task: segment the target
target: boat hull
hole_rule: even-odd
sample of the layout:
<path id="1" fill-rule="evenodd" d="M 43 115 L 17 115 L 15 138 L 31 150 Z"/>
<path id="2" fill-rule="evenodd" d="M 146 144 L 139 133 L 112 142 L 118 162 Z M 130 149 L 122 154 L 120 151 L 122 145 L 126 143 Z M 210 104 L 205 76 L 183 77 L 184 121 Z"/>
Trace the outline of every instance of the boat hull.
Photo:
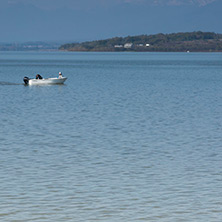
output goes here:
<path id="1" fill-rule="evenodd" d="M 38 79 L 29 79 L 28 81 L 28 85 L 45 85 L 58 84 L 62 84 L 66 81 L 67 77 L 63 77 L 61 78 L 54 78 Z"/>

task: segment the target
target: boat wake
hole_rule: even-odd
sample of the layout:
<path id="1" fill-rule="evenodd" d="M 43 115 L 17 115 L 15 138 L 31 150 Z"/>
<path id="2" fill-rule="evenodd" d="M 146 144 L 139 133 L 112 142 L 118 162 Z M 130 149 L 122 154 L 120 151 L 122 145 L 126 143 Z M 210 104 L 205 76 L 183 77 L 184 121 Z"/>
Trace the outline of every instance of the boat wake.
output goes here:
<path id="1" fill-rule="evenodd" d="M 25 85 L 22 83 L 18 83 L 6 82 L 0 81 L 0 85 Z"/>

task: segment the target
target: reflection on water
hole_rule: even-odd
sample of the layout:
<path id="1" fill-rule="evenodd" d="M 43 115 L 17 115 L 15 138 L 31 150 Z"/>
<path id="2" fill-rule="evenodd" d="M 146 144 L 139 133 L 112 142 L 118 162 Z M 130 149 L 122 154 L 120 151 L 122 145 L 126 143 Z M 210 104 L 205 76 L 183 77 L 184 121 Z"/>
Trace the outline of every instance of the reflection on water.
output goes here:
<path id="1" fill-rule="evenodd" d="M 221 221 L 222 203 L 221 199 L 222 163 L 221 137 L 222 125 L 222 107 L 221 54 L 154 53 L 36 53 L 7 53 L 7 61 L 0 58 L 3 69 L 0 74 L 1 82 L 5 87 L 0 87 L 0 105 L 1 109 L 0 124 L 0 221 L 14 221 L 21 222 L 36 221 L 41 222 L 62 221 L 150 221 L 161 222 L 184 221 L 207 221 L 216 222 Z M 22 78 L 30 73 L 56 73 L 61 70 L 69 78 L 66 85 L 54 85 L 43 87 L 23 87 Z M 10 79 L 15 81 L 10 88 Z"/>

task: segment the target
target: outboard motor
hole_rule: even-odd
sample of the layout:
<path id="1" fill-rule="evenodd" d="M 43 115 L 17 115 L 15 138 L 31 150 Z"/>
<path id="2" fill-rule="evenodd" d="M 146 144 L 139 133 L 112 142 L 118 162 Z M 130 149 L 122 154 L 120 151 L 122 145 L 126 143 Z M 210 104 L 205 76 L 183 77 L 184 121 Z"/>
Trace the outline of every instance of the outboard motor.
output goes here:
<path id="1" fill-rule="evenodd" d="M 26 85 L 27 85 L 29 81 L 29 77 L 24 77 L 23 80 Z"/>

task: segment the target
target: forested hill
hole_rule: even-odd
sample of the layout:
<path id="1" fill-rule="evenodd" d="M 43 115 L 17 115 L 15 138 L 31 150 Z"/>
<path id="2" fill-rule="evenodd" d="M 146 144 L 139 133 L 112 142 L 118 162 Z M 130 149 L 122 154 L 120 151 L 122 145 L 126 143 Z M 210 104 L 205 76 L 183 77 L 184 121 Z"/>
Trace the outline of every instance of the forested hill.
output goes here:
<path id="1" fill-rule="evenodd" d="M 182 52 L 186 51 L 197 52 L 217 52 L 222 51 L 222 34 L 218 34 L 211 32 L 203 32 L 200 31 L 196 32 L 177 33 L 167 34 L 162 34 L 162 33 L 154 35 L 145 35 L 122 37 L 117 37 L 104 40 L 92 41 L 88 42 L 78 43 L 65 44 L 59 47 L 60 50 L 75 51 L 148 51 L 171 52 Z"/>

